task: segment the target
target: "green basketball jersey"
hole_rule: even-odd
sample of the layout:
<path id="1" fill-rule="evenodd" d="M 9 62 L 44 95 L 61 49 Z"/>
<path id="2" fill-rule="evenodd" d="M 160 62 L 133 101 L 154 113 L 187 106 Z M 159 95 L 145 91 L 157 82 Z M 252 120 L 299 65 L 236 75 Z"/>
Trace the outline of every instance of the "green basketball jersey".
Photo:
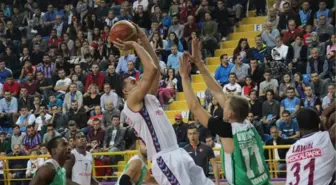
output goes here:
<path id="1" fill-rule="evenodd" d="M 121 176 L 125 173 L 126 173 L 126 172 L 129 167 L 129 163 L 134 160 L 141 160 L 142 164 L 141 172 L 139 180 L 134 184 L 137 185 L 142 185 L 143 182 L 147 174 L 147 169 L 146 164 L 139 155 L 136 155 L 132 157 L 127 163 L 124 168 L 123 172 Z M 114 185 L 119 185 L 120 178 L 119 178 L 116 184 Z"/>
<path id="2" fill-rule="evenodd" d="M 53 180 L 49 185 L 66 185 L 66 170 L 64 168 L 60 167 L 59 163 L 55 160 L 54 159 L 50 159 L 44 162 L 46 163 L 43 164 L 51 164 L 53 165 L 55 170 L 56 170 L 56 172 L 55 176 Z M 37 173 L 33 174 L 36 175 L 36 174 Z"/>
<path id="3" fill-rule="evenodd" d="M 234 152 L 231 154 L 224 153 L 223 144 L 221 149 L 222 163 L 222 167 L 224 170 L 225 175 L 230 185 L 269 185 L 270 183 L 269 169 L 265 161 L 264 155 L 263 144 L 259 135 L 254 127 L 249 121 L 245 123 L 232 123 L 232 129 L 234 144 Z"/>

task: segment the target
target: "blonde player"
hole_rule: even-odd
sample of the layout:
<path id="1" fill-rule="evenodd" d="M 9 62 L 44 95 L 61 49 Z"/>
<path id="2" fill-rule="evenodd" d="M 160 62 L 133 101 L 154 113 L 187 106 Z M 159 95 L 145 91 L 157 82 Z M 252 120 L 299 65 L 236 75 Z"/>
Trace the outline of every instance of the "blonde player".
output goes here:
<path id="1" fill-rule="evenodd" d="M 331 129 L 327 131 L 320 131 L 319 126 L 321 121 L 317 112 L 311 108 L 302 108 L 297 114 L 297 119 L 302 137 L 294 144 L 290 148 L 286 155 L 287 174 L 286 185 L 326 185 L 333 184 L 332 179 L 335 172 L 335 164 L 336 160 L 335 156 L 336 154 L 334 146 L 335 136 L 335 125 L 333 125 Z"/>
<path id="2" fill-rule="evenodd" d="M 121 42 L 123 41 L 114 42 L 115 46 L 121 49 L 126 50 L 134 49 L 141 61 L 144 67 L 144 72 L 141 81 L 137 82 L 134 78 L 128 78 L 123 80 L 123 92 L 127 101 L 123 110 L 127 117 L 127 122 L 130 127 L 133 127 L 137 134 L 144 142 L 147 148 L 148 160 L 152 160 L 152 168 L 153 176 L 159 185 L 210 185 L 214 183 L 204 175 L 202 168 L 196 165 L 193 160 L 186 151 L 178 147 L 175 132 L 169 120 L 165 114 L 156 96 L 159 83 L 160 68 L 156 54 L 151 46 L 147 37 L 142 30 L 138 27 L 138 36 L 143 46 L 133 41 Z M 125 173 L 120 179 L 124 181 L 130 181 L 130 177 Z"/>

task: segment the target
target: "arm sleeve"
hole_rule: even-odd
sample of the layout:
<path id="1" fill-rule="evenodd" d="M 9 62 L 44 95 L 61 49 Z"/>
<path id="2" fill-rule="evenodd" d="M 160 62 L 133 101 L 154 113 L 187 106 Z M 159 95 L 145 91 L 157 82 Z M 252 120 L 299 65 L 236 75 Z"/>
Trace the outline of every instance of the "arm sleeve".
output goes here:
<path id="1" fill-rule="evenodd" d="M 208 122 L 208 129 L 214 133 L 220 136 L 220 137 L 227 138 L 231 138 L 233 137 L 232 133 L 232 129 L 231 124 L 223 121 L 221 117 L 210 117 L 209 121 Z"/>

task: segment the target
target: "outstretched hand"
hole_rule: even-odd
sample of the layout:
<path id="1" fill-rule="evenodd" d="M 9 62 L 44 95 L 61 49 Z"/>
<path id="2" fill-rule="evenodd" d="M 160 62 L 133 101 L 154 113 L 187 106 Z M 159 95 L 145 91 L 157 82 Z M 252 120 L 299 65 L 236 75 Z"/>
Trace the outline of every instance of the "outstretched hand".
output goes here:
<path id="1" fill-rule="evenodd" d="M 142 39 L 140 38 L 145 36 L 147 39 L 146 33 L 142 30 L 144 29 L 142 29 L 135 23 L 131 21 L 128 22 L 131 22 L 134 27 L 136 28 L 137 34 L 137 38 L 138 38 Z"/>
<path id="2" fill-rule="evenodd" d="M 191 59 L 191 55 L 187 52 L 184 52 L 182 56 L 179 57 L 180 62 L 179 69 L 180 76 L 183 78 L 185 78 L 189 77 L 191 71 L 191 67 L 190 63 Z"/>
<path id="3" fill-rule="evenodd" d="M 125 50 L 129 50 L 134 48 L 134 44 L 138 44 L 134 41 L 123 41 L 118 38 L 116 41 L 113 41 L 114 46 L 118 48 L 118 49 Z"/>
<path id="4" fill-rule="evenodd" d="M 196 63 L 196 64 L 200 62 L 204 62 L 202 60 L 201 48 L 201 44 L 199 39 L 198 38 L 194 38 L 193 40 L 192 38 L 192 62 Z"/>

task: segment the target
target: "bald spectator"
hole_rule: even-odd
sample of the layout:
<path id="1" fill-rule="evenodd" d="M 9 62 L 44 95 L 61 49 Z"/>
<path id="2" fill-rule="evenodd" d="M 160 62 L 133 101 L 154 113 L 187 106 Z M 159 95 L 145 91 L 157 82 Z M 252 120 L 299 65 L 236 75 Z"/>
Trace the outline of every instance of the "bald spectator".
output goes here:
<path id="1" fill-rule="evenodd" d="M 103 113 L 103 117 L 101 123 L 101 128 L 105 130 L 112 124 L 112 118 L 115 116 L 119 116 L 120 118 L 120 110 L 114 106 L 113 102 L 112 101 L 108 101 L 106 102 L 105 103 L 105 111 Z"/>
<path id="2" fill-rule="evenodd" d="M 187 145 L 188 144 L 187 137 L 188 124 L 183 122 L 182 115 L 180 113 L 175 115 L 175 124 L 174 122 L 173 127 L 175 131 L 179 147 L 183 147 Z"/>
<path id="3" fill-rule="evenodd" d="M 197 30 L 197 24 L 195 22 L 195 18 L 191 15 L 189 15 L 187 19 L 187 21 L 184 25 L 183 36 L 184 39 L 188 41 L 190 38 L 191 40 L 191 36 L 192 32 L 196 32 Z"/>
<path id="4" fill-rule="evenodd" d="M 311 48 L 311 57 L 312 58 L 308 59 L 307 72 L 307 74 L 316 73 L 318 73 L 321 79 L 325 79 L 326 74 L 327 76 L 328 70 L 328 62 L 324 56 L 320 56 L 317 48 L 313 48 L 312 50 Z"/>

